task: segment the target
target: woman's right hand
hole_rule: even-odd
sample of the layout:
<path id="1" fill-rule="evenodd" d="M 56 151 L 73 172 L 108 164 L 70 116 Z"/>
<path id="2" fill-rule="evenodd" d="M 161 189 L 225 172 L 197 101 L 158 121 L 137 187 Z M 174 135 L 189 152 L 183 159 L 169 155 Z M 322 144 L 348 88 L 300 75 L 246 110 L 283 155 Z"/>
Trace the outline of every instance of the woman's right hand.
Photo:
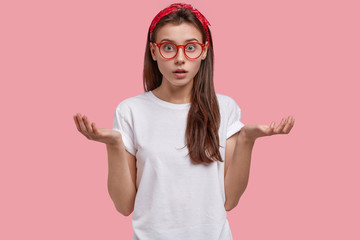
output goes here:
<path id="1" fill-rule="evenodd" d="M 94 122 L 90 124 L 90 122 L 86 116 L 85 115 L 81 116 L 78 112 L 78 114 L 73 116 L 76 126 L 79 132 L 83 134 L 84 136 L 90 140 L 92 140 L 104 143 L 110 145 L 117 145 L 122 144 L 122 137 L 120 132 L 110 129 L 101 128 L 97 128 Z"/>

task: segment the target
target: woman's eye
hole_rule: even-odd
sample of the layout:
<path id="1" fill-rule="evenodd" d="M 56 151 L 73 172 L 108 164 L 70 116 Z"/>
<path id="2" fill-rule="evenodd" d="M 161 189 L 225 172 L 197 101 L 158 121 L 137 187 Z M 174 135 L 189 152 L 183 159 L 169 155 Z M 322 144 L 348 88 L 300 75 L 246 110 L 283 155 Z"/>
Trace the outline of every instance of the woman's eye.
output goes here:
<path id="1" fill-rule="evenodd" d="M 188 45 L 186 49 L 190 51 L 192 51 L 196 49 L 196 45 L 192 44 L 190 45 Z"/>
<path id="2" fill-rule="evenodd" d="M 170 51 L 174 49 L 173 45 L 169 44 L 170 45 L 165 45 L 164 48 L 166 51 Z"/>

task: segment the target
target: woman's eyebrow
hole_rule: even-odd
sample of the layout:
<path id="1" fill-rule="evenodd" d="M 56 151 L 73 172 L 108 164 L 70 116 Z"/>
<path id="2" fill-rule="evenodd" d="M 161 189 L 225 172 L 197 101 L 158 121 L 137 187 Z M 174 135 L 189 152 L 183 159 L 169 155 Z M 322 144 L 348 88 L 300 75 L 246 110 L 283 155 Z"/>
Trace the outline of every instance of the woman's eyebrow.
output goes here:
<path id="1" fill-rule="evenodd" d="M 195 41 L 200 42 L 195 38 L 191 38 L 193 39 L 189 39 L 184 42 L 190 42 Z M 162 39 L 160 42 L 166 41 L 167 42 L 175 42 L 175 41 L 165 38 L 166 39 Z"/>

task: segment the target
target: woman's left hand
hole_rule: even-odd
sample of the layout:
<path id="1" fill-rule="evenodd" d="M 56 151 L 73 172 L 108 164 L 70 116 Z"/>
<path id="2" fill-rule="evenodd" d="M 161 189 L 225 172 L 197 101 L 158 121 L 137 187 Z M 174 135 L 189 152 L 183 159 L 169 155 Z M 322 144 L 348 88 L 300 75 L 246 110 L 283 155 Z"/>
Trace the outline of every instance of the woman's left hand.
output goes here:
<path id="1" fill-rule="evenodd" d="M 275 126 L 275 122 L 273 122 L 269 125 L 253 124 L 248 124 L 244 126 L 243 127 L 240 132 L 241 137 L 244 137 L 246 140 L 255 141 L 258 137 L 269 136 L 277 134 L 288 134 L 291 130 L 294 125 L 294 123 L 295 119 L 291 116 L 287 117 L 289 118 L 283 118 L 281 122 L 278 126 Z"/>

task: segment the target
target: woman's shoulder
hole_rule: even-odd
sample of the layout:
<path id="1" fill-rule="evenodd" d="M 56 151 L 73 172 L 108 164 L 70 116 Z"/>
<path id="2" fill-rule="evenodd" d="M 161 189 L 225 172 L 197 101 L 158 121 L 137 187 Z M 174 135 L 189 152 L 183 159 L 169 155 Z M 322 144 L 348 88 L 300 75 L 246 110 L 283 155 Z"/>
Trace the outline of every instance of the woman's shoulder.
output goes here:
<path id="1" fill-rule="evenodd" d="M 219 93 L 216 93 L 217 98 L 219 103 L 219 105 L 224 105 L 222 104 L 226 105 L 233 104 L 234 102 L 236 103 L 234 99 L 231 97 L 227 95 Z"/>
<path id="2" fill-rule="evenodd" d="M 116 111 L 125 112 L 132 112 L 134 108 L 135 109 L 141 109 L 143 105 L 145 107 L 146 107 L 147 97 L 148 92 L 144 92 L 142 93 L 131 97 L 127 97 L 120 101 L 120 103 L 118 103 L 116 107 Z"/>
<path id="3" fill-rule="evenodd" d="M 122 99 L 118 105 L 119 106 L 131 106 L 139 104 L 147 99 L 147 96 L 148 92 L 143 92 L 143 93 L 133 96 L 124 98 L 123 101 Z"/>
<path id="4" fill-rule="evenodd" d="M 241 111 L 241 109 L 239 106 L 239 105 L 233 97 L 223 94 L 216 93 L 218 100 L 219 108 L 221 113 L 225 115 L 223 116 L 228 116 L 235 112 Z"/>

